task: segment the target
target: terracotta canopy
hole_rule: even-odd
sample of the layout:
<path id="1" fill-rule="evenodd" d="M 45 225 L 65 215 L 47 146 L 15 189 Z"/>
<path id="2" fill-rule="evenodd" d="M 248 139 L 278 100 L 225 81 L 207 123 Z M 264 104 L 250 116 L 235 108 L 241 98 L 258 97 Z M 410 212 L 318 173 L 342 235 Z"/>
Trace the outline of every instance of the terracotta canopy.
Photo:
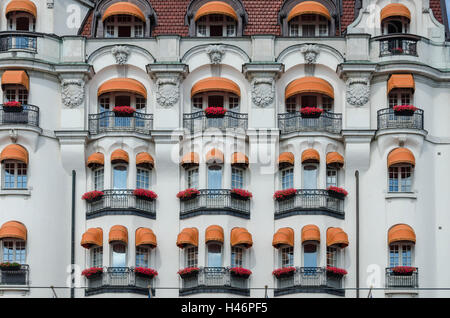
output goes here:
<path id="1" fill-rule="evenodd" d="M 314 163 L 312 162 L 319 163 L 320 161 L 320 156 L 317 150 L 311 148 L 303 151 L 302 156 L 302 163 Z"/>
<path id="2" fill-rule="evenodd" d="M 285 99 L 289 99 L 288 98 L 298 94 L 310 93 L 314 93 L 326 95 L 334 99 L 334 90 L 330 83 L 322 79 L 315 77 L 304 77 L 299 79 L 295 80 L 288 84 L 286 88 L 285 95 Z"/>
<path id="3" fill-rule="evenodd" d="M 82 235 L 81 246 L 88 249 L 92 247 L 93 246 L 103 246 L 103 230 L 100 228 L 90 228 Z"/>
<path id="4" fill-rule="evenodd" d="M 243 153 L 239 152 L 236 152 L 232 154 L 231 163 L 231 165 L 239 165 L 248 166 L 249 164 L 249 160 L 247 156 Z"/>
<path id="5" fill-rule="evenodd" d="M 415 158 L 413 154 L 409 149 L 405 148 L 396 148 L 389 153 L 387 161 L 388 163 L 388 167 L 390 167 L 396 164 L 411 164 L 409 165 L 415 166 Z"/>
<path id="6" fill-rule="evenodd" d="M 212 225 L 208 227 L 205 232 L 205 243 L 207 243 L 213 241 L 223 243 L 224 241 L 224 232 L 222 227 L 217 225 Z"/>
<path id="7" fill-rule="evenodd" d="M 315 225 L 306 225 L 302 228 L 301 235 L 301 239 L 302 243 L 308 241 L 313 241 L 320 242 L 320 232 L 319 228 Z"/>
<path id="8" fill-rule="evenodd" d="M 12 144 L 7 146 L 2 150 L 2 151 L 0 155 L 0 162 L 2 162 L 6 160 L 16 160 L 23 163 L 28 164 L 28 151 L 23 147 L 17 144 Z"/>
<path id="9" fill-rule="evenodd" d="M 32 15 L 36 18 L 37 16 L 37 10 L 36 6 L 32 1 L 26 0 L 13 0 L 8 3 L 8 4 L 6 8 L 5 13 L 7 15 L 11 12 L 24 12 L 28 13 Z"/>
<path id="10" fill-rule="evenodd" d="M 409 225 L 403 224 L 399 224 L 392 227 L 391 228 L 388 233 L 388 243 L 391 244 L 396 242 L 405 241 L 409 242 L 416 243 L 416 236 L 414 231 Z"/>
<path id="11" fill-rule="evenodd" d="M 113 4 L 107 8 L 103 15 L 102 20 L 103 21 L 112 16 L 119 15 L 129 15 L 134 16 L 145 22 L 145 16 L 141 9 L 137 6 L 131 3 L 127 2 L 119 2 Z"/>
<path id="12" fill-rule="evenodd" d="M 206 155 L 206 163 L 209 164 L 215 163 L 218 164 L 222 164 L 224 161 L 224 154 L 219 149 L 215 148 L 212 148 Z"/>
<path id="13" fill-rule="evenodd" d="M 145 86 L 137 80 L 129 78 L 115 78 L 105 82 L 99 87 L 98 92 L 98 96 L 106 93 L 117 92 L 125 92 L 140 95 L 147 98 L 147 92 Z M 121 106 L 131 106 L 129 105 L 118 105 Z"/>
<path id="14" fill-rule="evenodd" d="M 387 18 L 396 16 L 405 17 L 411 20 L 411 15 L 410 11 L 405 5 L 397 3 L 393 3 L 386 6 L 381 10 L 380 17 L 381 21 L 382 21 Z"/>
<path id="15" fill-rule="evenodd" d="M 0 229 L 0 239 L 10 238 L 19 239 L 25 241 L 27 240 L 27 230 L 24 224 L 21 223 L 17 221 L 10 221 L 3 224 Z"/>
<path id="16" fill-rule="evenodd" d="M 145 152 L 141 152 L 136 155 L 136 166 L 140 166 L 150 168 L 150 169 L 154 167 L 154 160 L 152 156 L 149 153 Z"/>
<path id="17" fill-rule="evenodd" d="M 1 81 L 2 87 L 9 84 L 12 85 L 20 85 L 26 88 L 27 91 L 29 91 L 29 78 L 26 72 L 22 70 L 8 70 L 3 73 Z"/>
<path id="18" fill-rule="evenodd" d="M 298 16 L 305 14 L 315 14 L 320 15 L 328 19 L 329 20 L 331 20 L 331 16 L 328 9 L 325 6 L 318 2 L 314 1 L 305 1 L 296 5 L 290 12 L 287 20 L 289 21 Z"/>
<path id="19" fill-rule="evenodd" d="M 182 157 L 181 164 L 180 162 L 181 166 L 186 167 L 199 165 L 199 155 L 195 152 L 191 152 L 186 154 Z"/>
<path id="20" fill-rule="evenodd" d="M 195 21 L 204 16 L 212 14 L 220 14 L 231 17 L 232 18 L 238 21 L 238 17 L 234 9 L 228 4 L 224 2 L 220 1 L 212 1 L 205 4 L 198 9 L 194 18 Z"/>
<path id="21" fill-rule="evenodd" d="M 281 228 L 274 234 L 272 243 L 273 247 L 278 248 L 282 245 L 287 245 L 293 247 L 294 245 L 294 232 L 292 228 L 284 227 L 286 228 Z"/>
<path id="22" fill-rule="evenodd" d="M 211 78 L 206 78 L 199 81 L 192 87 L 191 92 L 191 97 L 197 94 L 207 92 L 227 92 L 232 93 L 240 97 L 240 89 L 238 85 L 234 82 L 228 79 L 220 77 L 209 77 Z"/>
<path id="23" fill-rule="evenodd" d="M 149 246 L 153 248 L 157 247 L 157 241 L 156 236 L 152 230 L 148 228 L 145 228 L 141 227 L 136 230 L 135 237 L 135 245 L 138 246 L 145 245 Z"/>
<path id="24" fill-rule="evenodd" d="M 121 162 L 123 163 L 127 163 L 129 162 L 129 158 L 128 153 L 124 150 L 120 149 L 116 149 L 111 155 L 111 162 L 113 163 L 117 163 Z"/>
<path id="25" fill-rule="evenodd" d="M 341 228 L 335 227 L 337 228 L 331 227 L 327 229 L 327 246 L 335 246 L 335 245 L 340 247 L 343 248 L 347 247 L 349 245 L 348 236 Z"/>
<path id="26" fill-rule="evenodd" d="M 88 158 L 87 162 L 87 166 L 90 168 L 97 166 L 103 166 L 104 164 L 104 156 L 102 153 L 98 152 L 91 154 Z"/>
<path id="27" fill-rule="evenodd" d="M 126 227 L 121 225 L 116 225 L 112 227 L 111 228 L 109 234 L 109 243 L 114 242 L 122 242 L 126 244 L 128 243 L 128 232 Z"/>
<path id="28" fill-rule="evenodd" d="M 283 166 L 293 166 L 295 161 L 295 158 L 293 153 L 289 152 L 284 152 L 280 154 L 278 158 L 278 165 Z"/>
<path id="29" fill-rule="evenodd" d="M 251 247 L 253 245 L 252 236 L 245 228 L 233 228 L 231 231 L 231 246 L 241 246 L 241 245 L 247 248 Z"/>
<path id="30" fill-rule="evenodd" d="M 326 158 L 327 166 L 333 167 L 337 167 L 341 168 L 344 164 L 344 157 L 338 153 L 336 152 L 329 152 L 328 154 L 327 152 Z"/>
<path id="31" fill-rule="evenodd" d="M 410 89 L 415 90 L 415 83 L 414 78 L 412 74 L 392 74 L 388 81 L 388 87 L 387 89 L 389 94 L 393 89 Z"/>
<path id="32" fill-rule="evenodd" d="M 185 228 L 178 234 L 177 241 L 176 243 L 179 248 L 183 248 L 189 245 L 197 247 L 198 245 L 198 229 L 193 227 L 194 228 Z"/>

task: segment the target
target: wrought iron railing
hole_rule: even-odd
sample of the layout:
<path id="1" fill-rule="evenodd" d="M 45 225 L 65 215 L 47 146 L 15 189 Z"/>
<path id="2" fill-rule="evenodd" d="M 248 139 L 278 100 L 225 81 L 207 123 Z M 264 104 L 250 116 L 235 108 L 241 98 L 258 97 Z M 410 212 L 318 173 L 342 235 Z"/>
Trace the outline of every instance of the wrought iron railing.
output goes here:
<path id="1" fill-rule="evenodd" d="M 219 118 L 211 118 L 207 117 L 203 111 L 193 113 L 185 114 L 183 116 L 183 127 L 191 133 L 200 132 L 210 129 L 226 130 L 230 130 L 230 129 L 246 131 L 248 126 L 248 115 L 231 111 L 227 111 L 227 112 L 223 117 Z"/>
<path id="2" fill-rule="evenodd" d="M 277 278 L 277 289 L 292 289 L 297 287 L 307 289 L 319 289 L 325 292 L 328 290 L 343 290 L 343 281 L 342 276 L 328 274 L 325 268 L 319 267 L 297 267 L 295 272 L 290 275 Z"/>
<path id="3" fill-rule="evenodd" d="M 133 194 L 134 190 L 103 190 L 104 195 L 99 199 L 93 202 L 87 202 L 87 210 L 86 217 L 89 219 L 105 215 L 136 215 L 154 219 L 156 215 L 155 201 L 151 200 L 147 200 L 136 196 Z"/>
<path id="4" fill-rule="evenodd" d="M 181 219 L 204 214 L 215 215 L 226 214 L 246 218 L 250 218 L 250 200 L 243 200 L 233 197 L 230 189 L 202 189 L 204 190 L 199 190 L 200 194 L 192 199 L 180 201 L 180 217 Z"/>
<path id="5" fill-rule="evenodd" d="M 418 288 L 419 284 L 418 283 L 418 268 L 414 268 L 416 269 L 411 273 L 407 274 L 402 274 L 396 273 L 394 272 L 392 267 L 388 268 L 386 268 L 386 287 L 389 288 Z"/>
<path id="6" fill-rule="evenodd" d="M 337 113 L 325 112 L 318 118 L 303 118 L 299 112 L 293 112 L 291 113 L 284 113 L 278 115 L 278 126 L 282 134 L 287 134 L 297 132 L 301 132 L 320 131 L 338 134 L 342 131 L 342 114 Z"/>
<path id="7" fill-rule="evenodd" d="M 97 114 L 89 114 L 89 133 L 93 135 L 110 132 L 134 132 L 144 134 L 150 134 L 153 127 L 153 114 L 148 114 L 144 113 L 136 112 L 130 117 L 122 117 L 116 116 L 113 111 L 107 111 Z"/>
<path id="8" fill-rule="evenodd" d="M 19 269 L 12 270 L 12 269 L 5 270 L 1 270 L 0 273 L 0 285 L 25 285 L 25 286 L 29 285 L 29 265 L 23 264 L 25 265 L 21 265 Z"/>
<path id="9" fill-rule="evenodd" d="M 414 35 L 404 34 L 391 34 L 389 35 L 383 36 L 379 38 L 380 44 L 380 55 L 381 57 L 385 56 L 402 55 L 418 56 L 417 53 L 417 43 L 420 39 L 420 37 Z"/>
<path id="10" fill-rule="evenodd" d="M 198 273 L 187 276 L 182 278 L 182 293 L 186 291 L 191 290 L 198 288 L 204 287 L 209 288 L 218 288 L 222 287 L 241 290 L 248 291 L 249 287 L 248 278 L 235 275 L 231 273 L 229 268 L 217 267 L 203 267 L 205 268 L 200 268 Z"/>
<path id="11" fill-rule="evenodd" d="M 37 127 L 39 127 L 39 107 L 31 105 L 22 105 L 23 110 L 20 112 L 9 112 L 4 110 L 4 106 L 3 103 L 0 107 L 0 125 L 9 125 L 22 124 Z"/>
<path id="12" fill-rule="evenodd" d="M 330 195 L 327 190 L 317 189 L 297 189 L 296 193 L 293 197 L 280 201 L 275 201 L 275 219 L 277 219 L 293 215 L 328 215 L 343 219 L 345 215 L 344 210 L 344 199 L 335 197 Z"/>
<path id="13" fill-rule="evenodd" d="M 424 130 L 424 111 L 420 109 L 416 110 L 412 116 L 396 115 L 392 108 L 385 108 L 387 109 L 382 109 L 377 112 L 377 124 L 379 130 L 384 129 L 413 129 Z"/>
<path id="14" fill-rule="evenodd" d="M 17 32 L 9 32 L 0 34 L 0 52 L 6 52 L 12 50 L 25 50 L 30 51 L 34 53 L 37 52 L 37 37 L 31 35 L 27 33 Z"/>

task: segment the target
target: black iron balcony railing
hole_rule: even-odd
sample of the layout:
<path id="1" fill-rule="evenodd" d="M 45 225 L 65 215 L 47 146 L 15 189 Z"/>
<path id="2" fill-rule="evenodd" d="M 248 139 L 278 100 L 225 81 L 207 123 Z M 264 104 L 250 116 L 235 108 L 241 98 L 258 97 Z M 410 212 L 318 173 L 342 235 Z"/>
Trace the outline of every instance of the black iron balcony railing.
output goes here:
<path id="1" fill-rule="evenodd" d="M 394 272 L 392 267 L 388 268 L 386 268 L 386 288 L 418 288 L 418 268 L 414 268 L 416 269 L 411 273 L 407 274 L 402 274 L 396 273 Z"/>
<path id="2" fill-rule="evenodd" d="M 87 202 L 87 209 L 86 218 L 90 219 L 106 215 L 134 215 L 152 219 L 156 219 L 156 213 L 155 202 L 137 197 L 133 194 L 134 190 L 103 190 L 104 195 L 99 199 L 93 202 Z"/>
<path id="3" fill-rule="evenodd" d="M 199 190 L 200 194 L 198 196 L 188 200 L 180 201 L 180 220 L 199 215 L 230 215 L 248 219 L 250 218 L 250 200 L 243 200 L 235 198 L 231 195 L 231 190 L 227 189 L 205 189 Z"/>
<path id="4" fill-rule="evenodd" d="M 153 127 L 153 114 L 148 114 L 144 113 L 136 112 L 130 117 L 117 117 L 113 111 L 106 111 L 98 114 L 93 114 L 89 115 L 89 133 L 93 135 L 111 132 L 128 132 L 139 133 L 149 135 Z"/>
<path id="5" fill-rule="evenodd" d="M 23 110 L 20 112 L 9 112 L 4 110 L 3 104 L 0 104 L 0 125 L 27 125 L 35 127 L 39 127 L 39 109 L 37 106 L 29 105 L 22 105 Z"/>
<path id="6" fill-rule="evenodd" d="M 296 293 L 313 293 L 320 292 L 343 296 L 345 293 L 343 286 L 343 276 L 328 274 L 325 268 L 319 267 L 297 267 L 295 272 L 291 275 L 277 278 L 277 285 L 273 295 L 278 296 Z"/>
<path id="7" fill-rule="evenodd" d="M 145 295 L 149 295 L 149 288 L 153 288 L 152 279 L 135 273 L 134 268 L 124 267 L 105 267 L 102 273 L 86 279 L 87 283 L 86 296 L 94 295 L 102 293 L 133 293 Z"/>
<path id="8" fill-rule="evenodd" d="M 246 296 L 250 295 L 248 280 L 247 278 L 236 276 L 230 272 L 229 268 L 215 267 L 200 268 L 198 273 L 182 278 L 182 287 L 179 293 L 182 296 L 198 293 L 228 293 Z"/>
<path id="9" fill-rule="evenodd" d="M 248 125 L 248 115 L 231 111 L 227 111 L 227 112 L 223 117 L 219 118 L 211 118 L 207 117 L 203 111 L 193 113 L 185 114 L 183 116 L 183 127 L 191 133 L 202 132 L 209 129 L 213 130 L 214 129 L 222 130 L 224 131 L 233 129 L 236 130 L 241 130 L 244 134 L 247 129 Z"/>
<path id="10" fill-rule="evenodd" d="M 424 130 L 424 111 L 420 109 L 416 110 L 412 116 L 396 115 L 391 107 L 390 108 L 382 109 L 377 112 L 377 120 L 378 130 L 387 129 L 411 129 Z"/>
<path id="11" fill-rule="evenodd" d="M 377 37 L 380 42 L 380 57 L 387 56 L 400 55 L 404 55 L 417 56 L 417 43 L 420 39 L 420 37 L 414 35 L 408 34 L 398 34 L 393 34 Z"/>
<path id="12" fill-rule="evenodd" d="M 29 285 L 29 265 L 23 264 L 25 265 L 21 265 L 19 269 L 14 269 L 1 270 L 0 273 L 0 285 L 18 285 L 16 286 L 22 285 L 26 286 Z"/>
<path id="13" fill-rule="evenodd" d="M 29 51 L 33 53 L 37 53 L 37 37 L 25 32 L 5 32 L 0 34 L 0 52 L 5 52 L 13 50 L 22 50 Z"/>
<path id="14" fill-rule="evenodd" d="M 329 194 L 327 190 L 317 189 L 297 189 L 295 196 L 281 201 L 275 201 L 275 219 L 278 219 L 294 215 L 326 215 L 342 219 L 345 217 L 344 208 L 344 199 L 334 197 Z"/>
<path id="15" fill-rule="evenodd" d="M 290 113 L 284 113 L 278 115 L 278 126 L 280 130 L 282 135 L 291 133 L 300 132 L 327 132 L 337 134 L 341 133 L 342 127 L 342 114 L 337 113 L 325 112 L 318 118 L 302 118 L 300 112 L 294 112 Z"/>

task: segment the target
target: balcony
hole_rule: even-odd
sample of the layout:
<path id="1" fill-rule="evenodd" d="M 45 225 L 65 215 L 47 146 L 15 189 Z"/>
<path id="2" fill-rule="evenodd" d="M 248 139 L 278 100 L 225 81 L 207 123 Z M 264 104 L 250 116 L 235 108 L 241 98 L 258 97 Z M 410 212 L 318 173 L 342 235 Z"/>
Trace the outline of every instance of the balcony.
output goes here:
<path id="1" fill-rule="evenodd" d="M 385 280 L 386 288 L 399 289 L 405 289 L 418 288 L 418 268 L 415 268 L 415 271 L 407 275 L 405 274 L 398 274 L 393 272 L 392 268 L 386 268 L 386 275 Z"/>
<path id="2" fill-rule="evenodd" d="M 376 38 L 380 43 L 380 57 L 391 56 L 418 56 L 417 51 L 417 43 L 420 39 L 420 37 L 415 35 L 407 34 L 400 34 L 393 34 L 381 36 Z"/>
<path id="3" fill-rule="evenodd" d="M 200 268 L 198 273 L 182 278 L 182 287 L 179 292 L 180 296 L 202 293 L 226 293 L 244 296 L 250 296 L 250 292 L 249 288 L 248 279 L 231 274 L 229 268 L 213 267 Z"/>
<path id="4" fill-rule="evenodd" d="M 331 275 L 327 273 L 326 268 L 316 267 L 297 267 L 296 272 L 289 276 L 276 278 L 277 280 L 276 288 L 274 291 L 274 296 L 279 296 L 298 293 L 326 293 L 339 296 L 345 296 L 345 291 L 343 287 L 343 280 L 342 276 Z"/>
<path id="5" fill-rule="evenodd" d="M 0 285 L 3 286 L 28 286 L 29 284 L 29 265 L 21 265 L 19 269 L 0 270 Z"/>
<path id="6" fill-rule="evenodd" d="M 316 118 L 302 118 L 300 112 L 294 112 L 290 113 L 278 114 L 278 126 L 280 130 L 282 135 L 299 132 L 324 132 L 336 134 L 340 134 L 342 127 L 342 114 L 328 112 L 324 112 L 320 117 Z"/>
<path id="7" fill-rule="evenodd" d="M 151 219 L 156 219 L 156 214 L 155 201 L 151 201 L 136 197 L 133 193 L 135 190 L 103 190 L 104 195 L 99 200 L 92 202 L 88 202 L 87 205 L 86 219 L 91 219 L 107 215 L 130 215 L 139 216 Z"/>
<path id="8" fill-rule="evenodd" d="M 212 118 L 206 117 L 203 111 L 197 112 L 183 115 L 183 128 L 188 130 L 191 134 L 201 132 L 208 130 L 219 130 L 223 131 L 234 130 L 240 130 L 243 134 L 247 130 L 248 124 L 248 115 L 240 113 L 229 111 L 221 118 Z"/>
<path id="9" fill-rule="evenodd" d="M 134 268 L 124 267 L 108 267 L 103 269 L 103 273 L 97 276 L 86 279 L 87 283 L 87 288 L 85 292 L 85 296 L 90 296 L 105 293 L 132 293 L 144 295 L 148 295 L 152 280 L 150 278 L 138 275 L 134 272 Z"/>
<path id="10" fill-rule="evenodd" d="M 2 52 L 15 51 L 19 50 L 26 51 L 33 53 L 37 53 L 37 37 L 32 35 L 34 33 L 20 32 L 2 32 L 0 35 L 0 53 Z"/>
<path id="11" fill-rule="evenodd" d="M 250 219 L 250 200 L 243 200 L 232 197 L 231 190 L 225 189 L 219 189 L 215 190 L 199 190 L 200 194 L 198 196 L 188 200 L 180 201 L 180 219 L 184 219 L 200 215 L 229 215 L 239 217 L 246 219 Z"/>
<path id="12" fill-rule="evenodd" d="M 275 219 L 279 219 L 295 215 L 326 215 L 340 219 L 345 219 L 344 206 L 344 199 L 334 197 L 329 194 L 327 190 L 316 189 L 306 190 L 297 188 L 295 196 L 281 201 L 275 201 Z"/>
<path id="13" fill-rule="evenodd" d="M 23 110 L 20 112 L 9 112 L 5 111 L 2 103 L 0 106 L 0 126 L 15 125 L 23 125 L 35 127 L 39 127 L 39 109 L 37 106 L 29 105 L 22 105 Z"/>
<path id="14" fill-rule="evenodd" d="M 149 114 L 136 112 L 130 117 L 116 117 L 114 111 L 107 111 L 97 114 L 93 114 L 89 115 L 89 131 L 90 135 L 95 135 L 113 132 L 118 133 L 126 132 L 124 133 L 137 133 L 146 135 L 150 135 L 151 131 L 153 128 L 153 114 Z"/>
<path id="15" fill-rule="evenodd" d="M 420 109 L 416 110 L 412 116 L 395 115 L 394 110 L 390 108 L 386 108 L 378 111 L 377 114 L 377 120 L 378 130 L 389 129 L 407 129 L 424 130 L 424 111 Z"/>

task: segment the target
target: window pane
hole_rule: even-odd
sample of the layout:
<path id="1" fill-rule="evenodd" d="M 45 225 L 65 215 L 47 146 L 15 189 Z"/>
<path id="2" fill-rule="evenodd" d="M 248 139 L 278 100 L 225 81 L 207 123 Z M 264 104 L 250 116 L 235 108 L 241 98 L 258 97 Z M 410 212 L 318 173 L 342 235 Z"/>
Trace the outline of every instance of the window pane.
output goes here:
<path id="1" fill-rule="evenodd" d="M 104 189 L 104 169 L 102 168 L 94 171 L 94 189 L 100 191 Z"/>
<path id="2" fill-rule="evenodd" d="M 327 266 L 333 267 L 337 267 L 337 249 L 332 247 L 327 247 Z"/>
<path id="3" fill-rule="evenodd" d="M 399 177 L 398 168 L 396 167 L 390 167 L 389 170 L 389 192 L 398 192 L 399 190 Z"/>
<path id="4" fill-rule="evenodd" d="M 198 168 L 194 168 L 196 169 L 191 169 L 187 171 L 187 178 L 188 188 L 197 188 L 199 187 L 198 180 L 198 172 L 199 174 Z"/>
<path id="5" fill-rule="evenodd" d="M 113 172 L 113 179 L 114 189 L 127 189 L 127 167 L 125 166 L 115 166 Z"/>
<path id="6" fill-rule="evenodd" d="M 113 244 L 112 247 L 112 267 L 126 267 L 126 249 L 125 245 L 121 244 Z"/>
<path id="7" fill-rule="evenodd" d="M 390 248 L 390 267 L 394 267 L 399 266 L 399 246 L 397 245 L 391 245 Z"/>
<path id="8" fill-rule="evenodd" d="M 198 248 L 196 247 L 190 247 L 186 249 L 186 267 L 197 267 L 198 265 Z"/>
<path id="9" fill-rule="evenodd" d="M 231 266 L 234 267 L 243 267 L 243 249 L 239 247 L 232 247 L 231 262 Z"/>
<path id="10" fill-rule="evenodd" d="M 338 172 L 337 169 L 327 168 L 327 187 L 333 186 L 337 186 L 338 182 L 337 181 L 337 176 Z"/>
<path id="11" fill-rule="evenodd" d="M 14 262 L 14 242 L 12 241 L 3 241 L 3 262 Z"/>
<path id="12" fill-rule="evenodd" d="M 282 171 L 282 190 L 292 188 L 294 187 L 293 182 L 293 170 L 291 167 L 290 169 L 286 169 Z"/>
<path id="13" fill-rule="evenodd" d="M 136 266 L 139 267 L 149 267 L 149 249 L 147 248 L 141 247 L 137 247 L 136 250 Z"/>
<path id="14" fill-rule="evenodd" d="M 313 244 L 305 244 L 304 247 L 304 267 L 317 267 L 317 246 Z"/>
<path id="15" fill-rule="evenodd" d="M 211 166 L 209 167 L 208 168 L 208 189 L 221 189 L 222 187 L 222 171 L 221 166 Z"/>
<path id="16" fill-rule="evenodd" d="M 136 188 L 139 189 L 149 189 L 150 170 L 142 169 L 138 168 L 137 171 L 137 179 Z"/>
<path id="17" fill-rule="evenodd" d="M 293 252 L 293 248 L 291 247 L 285 247 L 281 249 L 281 267 L 292 267 L 294 263 L 293 260 L 294 255 Z"/>
<path id="18" fill-rule="evenodd" d="M 306 189 L 317 189 L 317 167 L 312 165 L 305 165 L 303 171 L 303 188 Z"/>
<path id="19" fill-rule="evenodd" d="M 244 171 L 241 169 L 236 168 L 232 168 L 232 186 L 231 184 L 232 189 L 236 188 L 237 189 L 242 189 L 244 186 Z"/>
<path id="20" fill-rule="evenodd" d="M 221 253 L 222 246 L 218 244 L 209 244 L 208 247 L 208 267 L 221 267 L 222 265 L 222 251 Z"/>
<path id="21" fill-rule="evenodd" d="M 103 265 L 103 259 L 102 261 L 103 255 L 103 248 L 101 247 L 97 247 L 92 249 L 92 261 L 91 266 L 94 267 L 102 267 Z"/>
<path id="22" fill-rule="evenodd" d="M 401 167 L 401 185 L 400 187 L 402 192 L 411 192 L 412 190 L 412 178 L 411 167 Z"/>

